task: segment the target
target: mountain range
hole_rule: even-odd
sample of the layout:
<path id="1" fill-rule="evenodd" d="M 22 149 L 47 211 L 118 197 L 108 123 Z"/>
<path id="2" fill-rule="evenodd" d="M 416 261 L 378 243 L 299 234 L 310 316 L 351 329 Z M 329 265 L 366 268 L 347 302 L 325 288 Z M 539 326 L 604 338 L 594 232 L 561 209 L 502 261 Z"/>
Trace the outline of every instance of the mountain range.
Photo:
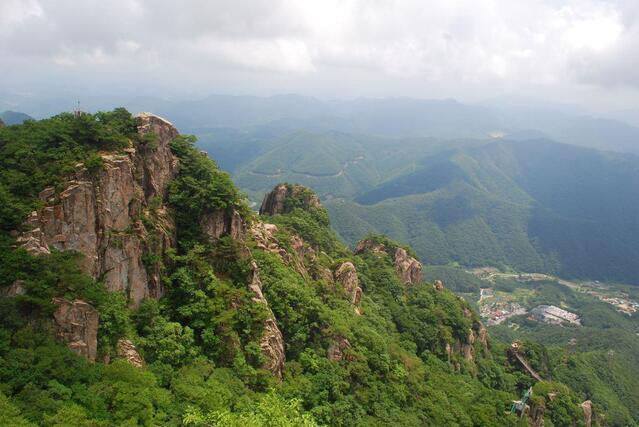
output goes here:
<path id="1" fill-rule="evenodd" d="M 331 213 L 335 229 L 347 243 L 353 244 L 368 233 L 384 233 L 412 245 L 425 263 L 432 264 L 458 263 L 467 266 L 489 265 L 522 270 L 551 272 L 566 276 L 637 283 L 639 276 L 636 260 L 639 256 L 639 159 L 635 154 L 595 150 L 539 137 L 539 132 L 522 132 L 516 137 L 484 138 L 396 137 L 347 133 L 334 130 L 291 130 L 279 122 L 259 127 L 210 129 L 200 135 L 200 146 L 217 159 L 221 167 L 231 171 L 238 185 L 257 203 L 268 189 L 280 181 L 301 183 L 315 189 Z"/>
<path id="2" fill-rule="evenodd" d="M 470 304 L 449 290 L 441 280 L 424 281 L 424 267 L 410 247 L 379 235 L 366 237 L 351 250 L 338 240 L 319 197 L 308 187 L 283 183 L 270 190 L 256 214 L 226 173 L 194 146 L 195 138 L 180 134 L 170 122 L 149 112 L 134 116 L 122 109 L 94 114 L 66 114 L 0 129 L 0 425 L 12 426 L 278 426 L 482 425 L 487 426 L 557 425 L 631 425 L 638 419 L 632 383 L 633 359 L 623 357 L 623 363 L 589 363 L 602 355 L 595 348 L 564 356 L 532 340 L 509 342 L 494 341 Z M 619 322 L 620 314 L 609 308 L 601 318 Z M 517 406 L 512 402 L 532 393 L 535 397 Z M 631 341 L 619 356 L 634 350 Z M 635 324 L 625 318 L 628 331 Z"/>

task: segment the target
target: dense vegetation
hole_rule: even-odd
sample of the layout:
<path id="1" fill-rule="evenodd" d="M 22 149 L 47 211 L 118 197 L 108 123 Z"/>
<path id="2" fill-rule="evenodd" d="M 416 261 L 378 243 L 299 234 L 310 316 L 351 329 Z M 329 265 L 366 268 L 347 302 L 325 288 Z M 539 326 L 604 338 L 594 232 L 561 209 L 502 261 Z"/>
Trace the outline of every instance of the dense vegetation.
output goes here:
<path id="1" fill-rule="evenodd" d="M 123 293 L 106 293 L 101 282 L 83 275 L 77 266 L 78 254 L 55 252 L 37 258 L 14 246 L 14 232 L 31 210 L 40 206 L 37 193 L 50 184 L 60 187 L 79 161 L 93 168 L 101 167 L 99 153 L 141 143 L 135 131 L 135 121 L 125 109 L 107 113 L 57 116 L 48 120 L 0 129 L 2 204 L 0 254 L 0 292 L 21 279 L 25 294 L 0 297 L 0 425 L 91 426 L 131 425 L 257 426 L 315 426 L 414 425 L 515 426 L 526 422 L 509 414 L 511 401 L 531 385 L 533 380 L 507 359 L 505 348 L 495 342 L 485 348 L 480 341 L 468 342 L 469 331 L 480 326 L 467 303 L 448 290 L 438 291 L 426 283 L 410 287 L 400 283 L 390 256 L 366 252 L 355 257 L 330 231 L 327 212 L 322 207 L 306 209 L 296 205 L 291 213 L 264 219 L 278 225 L 277 239 L 290 257 L 299 257 L 290 246 L 293 233 L 302 237 L 315 253 L 299 260 L 310 274 L 301 274 L 287 258 L 259 248 L 249 236 L 243 243 L 226 236 L 211 242 L 197 227 L 202 216 L 221 209 L 238 211 L 246 223 L 258 221 L 226 174 L 193 147 L 193 137 L 178 137 L 170 147 L 181 162 L 178 175 L 169 186 L 167 202 L 175 215 L 178 243 L 168 254 L 164 271 L 165 297 L 146 300 L 136 310 L 130 308 Z M 100 312 L 98 362 L 91 364 L 54 339 L 51 325 L 52 297 L 82 298 L 95 306 Z M 582 425 L 578 403 L 588 395 L 558 384 L 535 393 L 544 403 L 549 392 L 560 390 L 560 398 L 546 406 L 546 425 Z M 259 343 L 265 318 L 274 315 L 285 339 L 286 366 L 281 382 L 266 369 Z M 341 288 L 315 272 L 334 268 L 349 260 L 356 266 L 363 296 L 358 316 Z M 112 347 L 123 336 L 135 342 L 147 365 L 139 369 L 116 357 Z M 255 303 L 249 290 L 250 259 L 256 260 L 268 305 Z M 327 358 L 330 346 L 341 338 L 349 342 L 340 361 Z M 455 346 L 472 345 L 473 359 L 465 358 Z M 543 346 L 529 346 L 543 354 Z"/>
<path id="2" fill-rule="evenodd" d="M 524 302 L 524 306 L 531 308 L 541 304 L 551 304 L 561 306 L 580 315 L 583 327 L 560 327 L 537 322 L 522 317 L 511 320 L 521 326 L 515 329 L 502 324 L 491 329 L 492 335 L 504 341 L 523 339 L 543 344 L 548 347 L 549 365 L 553 367 L 552 378 L 565 384 L 605 406 L 609 423 L 616 425 L 631 425 L 638 422 L 639 393 L 634 376 L 627 374 L 639 370 L 639 343 L 636 335 L 639 330 L 639 316 L 635 315 L 631 317 L 618 312 L 610 305 L 552 281 L 541 281 L 524 285 L 515 282 L 499 284 L 500 288 L 514 291 L 522 286 L 534 293 Z"/>
<path id="3" fill-rule="evenodd" d="M 338 233 L 350 243 L 369 231 L 381 232 L 410 243 L 427 264 L 442 264 L 456 262 L 468 266 L 490 265 L 504 268 L 511 267 L 523 271 L 540 271 L 553 272 L 565 276 L 636 283 L 639 272 L 635 259 L 639 256 L 639 210 L 639 171 L 636 157 L 610 155 L 544 141 L 496 143 L 473 149 L 450 152 L 427 158 L 418 170 L 387 182 L 357 198 L 359 204 L 348 201 L 335 201 L 328 204 Z"/>

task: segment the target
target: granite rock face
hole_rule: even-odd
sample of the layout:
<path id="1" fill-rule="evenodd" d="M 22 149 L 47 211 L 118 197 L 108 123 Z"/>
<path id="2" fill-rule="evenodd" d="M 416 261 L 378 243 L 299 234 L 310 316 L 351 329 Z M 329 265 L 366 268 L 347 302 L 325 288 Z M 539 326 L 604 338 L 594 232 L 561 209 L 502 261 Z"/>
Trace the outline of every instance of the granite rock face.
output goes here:
<path id="1" fill-rule="evenodd" d="M 347 339 L 340 336 L 335 338 L 328 347 L 327 354 L 328 359 L 334 361 L 340 361 L 344 359 L 344 351 L 351 348 L 351 344 Z"/>
<path id="2" fill-rule="evenodd" d="M 355 266 L 350 262 L 343 262 L 337 269 L 334 274 L 335 282 L 341 286 L 347 295 L 351 303 L 357 308 L 359 305 L 361 300 L 362 290 L 359 286 L 359 282 Z"/>
<path id="3" fill-rule="evenodd" d="M 255 221 L 248 232 L 256 243 L 257 248 L 277 255 L 288 265 L 294 268 L 299 274 L 305 278 L 309 278 L 309 273 L 304 262 L 306 255 L 310 258 L 314 258 L 315 254 L 313 249 L 305 245 L 303 239 L 297 235 L 293 235 L 290 242 L 291 252 L 287 251 L 275 235 L 279 231 L 278 227 L 274 224 L 265 223 L 260 221 Z"/>
<path id="4" fill-rule="evenodd" d="M 205 234 L 212 240 L 216 240 L 223 236 L 228 235 L 235 240 L 243 240 L 246 233 L 246 226 L 239 213 L 235 210 L 226 210 L 220 209 L 209 213 L 203 216 L 200 222 L 200 225 Z"/>
<path id="5" fill-rule="evenodd" d="M 33 254 L 48 254 L 52 248 L 59 250 L 74 250 L 82 253 L 81 267 L 84 272 L 96 278 L 102 277 L 108 290 L 126 292 L 132 306 L 137 306 L 144 297 L 159 298 L 163 293 L 160 277 L 160 262 L 146 266 L 143 261 L 145 255 L 157 255 L 159 260 L 166 249 L 175 245 L 175 229 L 171 215 L 163 205 L 153 213 L 156 226 L 151 230 L 147 229 L 141 220 L 141 215 L 148 214 L 151 199 L 162 198 L 166 195 L 167 185 L 177 172 L 178 162 L 171 152 L 169 144 L 178 134 L 174 126 L 166 120 L 148 113 L 137 115 L 138 131 L 141 135 L 152 133 L 154 137 L 154 144 L 141 144 L 125 149 L 123 154 L 102 154 L 103 168 L 92 174 L 81 164 L 77 165 L 75 173 L 63 191 L 56 195 L 54 188 L 46 188 L 40 194 L 40 198 L 46 203 L 45 207 L 33 212 L 26 222 L 30 229 L 18 238 L 18 243 Z"/>
<path id="6" fill-rule="evenodd" d="M 268 215 L 285 214 L 291 212 L 294 208 L 298 207 L 306 209 L 311 208 L 316 208 L 321 206 L 318 196 L 304 186 L 299 185 L 279 184 L 269 193 L 265 197 L 262 203 L 259 211 L 260 215 Z"/>
<path id="7" fill-rule="evenodd" d="M 11 297 L 19 296 L 20 295 L 24 295 L 26 292 L 25 284 L 23 280 L 16 280 L 9 286 L 5 288 L 0 288 L 0 296 Z"/>
<path id="8" fill-rule="evenodd" d="M 278 378 L 282 377 L 285 361 L 284 338 L 277 324 L 275 317 L 269 307 L 270 316 L 264 322 L 264 327 L 260 343 L 260 349 L 266 360 L 264 368 L 268 370 Z M 259 269 L 256 262 L 252 260 L 251 265 L 252 270 L 250 279 L 249 288 L 253 293 L 253 301 L 268 306 L 268 303 L 262 292 L 262 283 L 259 274 Z"/>
<path id="9" fill-rule="evenodd" d="M 91 361 L 95 361 L 97 353 L 97 337 L 99 318 L 98 311 L 91 305 L 81 300 L 69 301 L 63 298 L 54 298 L 52 302 L 57 306 L 54 316 L 55 329 L 57 337 L 67 344 L 68 348 Z"/>
<path id="10" fill-rule="evenodd" d="M 421 282 L 422 274 L 422 264 L 414 258 L 408 255 L 405 249 L 401 248 L 397 248 L 394 257 L 395 268 L 400 279 L 404 284 L 416 285 Z"/>
<path id="11" fill-rule="evenodd" d="M 584 421 L 585 427 L 591 427 L 592 425 L 592 414 L 593 416 L 592 402 L 589 400 L 587 400 L 580 404 L 580 406 L 584 414 Z"/>
<path id="12" fill-rule="evenodd" d="M 120 339 L 117 343 L 117 355 L 125 360 L 135 367 L 142 368 L 145 364 L 144 360 L 133 343 L 127 339 Z"/>

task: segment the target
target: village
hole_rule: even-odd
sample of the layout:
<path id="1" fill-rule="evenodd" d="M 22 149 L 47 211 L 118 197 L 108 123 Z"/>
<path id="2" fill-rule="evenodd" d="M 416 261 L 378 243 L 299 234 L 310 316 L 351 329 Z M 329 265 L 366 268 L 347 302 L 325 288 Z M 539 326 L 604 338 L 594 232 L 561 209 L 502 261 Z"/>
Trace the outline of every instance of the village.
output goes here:
<path id="1" fill-rule="evenodd" d="M 612 285 L 603 284 L 598 281 L 592 281 L 576 282 L 541 273 L 502 272 L 492 267 L 470 269 L 468 272 L 488 283 L 493 284 L 500 279 L 508 279 L 523 283 L 546 280 L 553 281 L 579 292 L 587 294 L 615 307 L 618 312 L 631 316 L 639 311 L 639 302 L 633 299 L 625 292 Z M 479 304 L 481 316 L 486 319 L 488 325 L 500 324 L 507 318 L 528 313 L 522 305 L 510 298 L 500 295 L 496 298 L 494 288 L 481 288 Z M 573 317 L 557 311 L 560 316 L 556 317 L 551 314 L 546 315 L 547 309 L 539 308 L 531 318 L 552 323 L 558 319 L 562 319 L 559 323 L 565 322 L 575 324 Z M 560 308 L 555 307 L 559 310 L 566 311 Z M 550 308 L 550 313 L 554 312 Z"/>
<path id="2" fill-rule="evenodd" d="M 570 324 L 580 326 L 581 320 L 578 315 L 569 311 L 553 305 L 540 305 L 534 308 L 529 311 L 519 303 L 501 294 L 496 295 L 494 289 L 490 288 L 482 288 L 480 292 L 480 315 L 486 322 L 487 326 L 497 325 L 512 317 L 529 314 L 528 319 L 557 325 Z"/>
<path id="3" fill-rule="evenodd" d="M 627 293 L 620 291 L 615 291 L 602 285 L 598 282 L 583 282 L 578 290 L 594 297 L 602 301 L 615 306 L 618 312 L 631 316 L 635 313 L 639 311 L 639 302 L 636 301 L 630 298 Z"/>

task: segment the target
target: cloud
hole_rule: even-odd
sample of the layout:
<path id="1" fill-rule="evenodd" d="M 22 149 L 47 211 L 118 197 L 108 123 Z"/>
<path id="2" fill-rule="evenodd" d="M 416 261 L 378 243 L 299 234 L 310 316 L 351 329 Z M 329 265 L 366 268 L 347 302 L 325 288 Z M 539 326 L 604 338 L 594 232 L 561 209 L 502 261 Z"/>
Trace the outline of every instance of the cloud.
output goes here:
<path id="1" fill-rule="evenodd" d="M 240 75 L 248 87 L 267 87 L 275 81 L 291 83 L 293 90 L 344 87 L 350 83 L 366 96 L 367 87 L 362 82 L 371 82 L 370 91 L 383 87 L 388 94 L 412 86 L 426 94 L 430 91 L 475 91 L 488 93 L 505 88 L 552 91 L 583 87 L 593 88 L 626 87 L 633 91 L 639 88 L 637 69 L 639 54 L 639 8 L 635 0 L 560 0 L 522 1 L 500 0 L 460 0 L 453 2 L 425 2 L 421 0 L 261 0 L 249 1 L 227 0 L 109 0 L 4 0 L 0 5 L 0 54 L 4 59 L 0 71 L 15 78 L 37 80 L 39 73 L 91 77 L 90 72 L 104 80 L 114 71 L 123 77 L 141 71 L 175 85 L 205 85 L 209 91 L 228 89 L 231 81 L 241 90 Z"/>

